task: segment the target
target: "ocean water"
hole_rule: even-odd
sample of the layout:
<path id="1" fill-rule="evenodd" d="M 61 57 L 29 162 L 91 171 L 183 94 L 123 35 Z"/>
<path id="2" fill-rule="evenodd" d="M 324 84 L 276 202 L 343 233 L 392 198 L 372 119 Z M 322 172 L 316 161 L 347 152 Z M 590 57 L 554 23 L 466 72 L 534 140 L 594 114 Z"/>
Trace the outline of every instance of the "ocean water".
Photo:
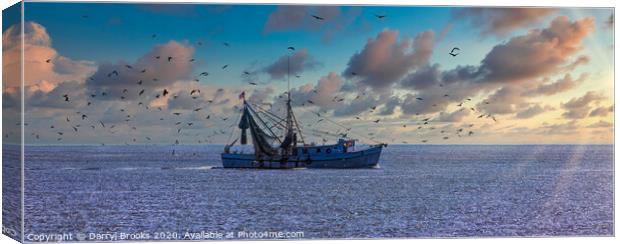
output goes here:
<path id="1" fill-rule="evenodd" d="M 162 239 L 152 233 L 165 232 L 168 239 L 186 239 L 185 232 L 200 233 L 255 232 L 303 232 L 303 238 L 479 237 L 498 236 L 614 236 L 613 210 L 613 145 L 544 145 L 497 146 L 389 145 L 382 154 L 379 169 L 332 170 L 328 169 L 270 170 L 220 169 L 219 146 L 27 146 L 25 154 L 25 235 L 47 233 L 148 233 L 140 238 Z"/>

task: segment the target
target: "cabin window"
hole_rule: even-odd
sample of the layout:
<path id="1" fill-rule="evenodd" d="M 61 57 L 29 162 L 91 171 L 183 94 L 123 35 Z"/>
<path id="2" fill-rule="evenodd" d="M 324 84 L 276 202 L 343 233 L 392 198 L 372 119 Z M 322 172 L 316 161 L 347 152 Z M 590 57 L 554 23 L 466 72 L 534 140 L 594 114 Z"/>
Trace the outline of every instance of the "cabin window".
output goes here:
<path id="1" fill-rule="evenodd" d="M 329 153 L 327 154 L 331 153 L 331 149 L 329 147 L 326 151 L 326 153 Z"/>
<path id="2" fill-rule="evenodd" d="M 316 151 L 318 153 L 322 152 L 321 151 L 321 148 L 317 148 Z"/>

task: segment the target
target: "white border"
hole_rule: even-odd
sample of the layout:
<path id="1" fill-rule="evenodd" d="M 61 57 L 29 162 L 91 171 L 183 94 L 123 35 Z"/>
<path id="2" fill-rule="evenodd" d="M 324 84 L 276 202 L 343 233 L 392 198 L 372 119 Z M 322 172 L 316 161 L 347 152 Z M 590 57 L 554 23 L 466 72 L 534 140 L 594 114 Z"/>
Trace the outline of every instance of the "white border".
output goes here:
<path id="1" fill-rule="evenodd" d="M 193 1 L 183 0 L 155 0 L 139 1 L 135 0 L 115 1 L 88 0 L 76 1 L 61 1 L 27 0 L 27 2 L 125 2 L 138 3 L 142 2 L 177 3 L 221 3 L 225 4 L 236 3 L 265 4 L 305 4 L 370 5 L 400 5 L 411 6 L 415 5 L 438 6 L 546 6 L 569 7 L 614 7 L 614 12 L 618 1 L 604 0 L 593 0 L 583 1 L 567 0 L 563 1 L 555 0 L 521 0 L 517 2 L 511 1 L 471 0 L 435 0 L 431 2 L 420 0 L 383 0 L 379 2 L 375 0 L 310 0 L 241 0 L 237 1 L 225 0 L 212 0 L 208 1 L 200 0 Z M 349 243 L 409 243 L 414 241 L 418 243 L 480 243 L 484 244 L 501 242 L 506 244 L 527 242 L 531 243 L 581 243 L 585 242 L 608 243 L 614 243 L 618 241 L 616 237 L 563 237 L 559 238 L 471 238 L 449 239 L 387 239 L 365 240 L 317 240 L 287 241 L 286 243 L 296 244 L 301 243 L 328 243 L 332 244 Z M 614 227 L 615 236 L 619 233 L 618 222 L 618 213 L 615 203 L 618 186 L 615 180 L 618 173 L 617 163 L 619 158 L 614 157 Z M 4 9 L 18 2 L 14 0 L 1 0 L 0 7 Z M 0 235 L 0 243 L 11 242 L 18 243 L 4 235 Z M 216 241 L 216 243 L 229 243 L 233 244 L 246 243 L 241 241 Z M 614 30 L 614 46 L 617 46 L 618 32 Z M 261 243 L 282 243 L 279 241 L 261 241 Z M 177 244 L 181 242 L 147 242 L 151 243 L 164 243 Z M 618 67 L 614 65 L 614 80 L 615 82 L 615 75 L 618 71 Z M 614 95 L 620 89 L 614 85 Z M 614 122 L 620 116 L 615 111 Z M 616 54 L 618 49 L 614 47 L 614 64 Z M 614 147 L 614 155 L 618 154 L 618 148 Z M 614 136 L 614 146 L 618 141 Z M 0 72 L 2 63 L 0 58 Z M 22 122 L 23 120 L 23 106 L 22 108 Z M 614 135 L 617 131 L 614 126 Z M 22 173 L 22 185 L 23 183 L 23 171 Z M 22 142 L 24 136 L 22 131 Z M 0 92 L 0 102 L 2 97 Z"/>

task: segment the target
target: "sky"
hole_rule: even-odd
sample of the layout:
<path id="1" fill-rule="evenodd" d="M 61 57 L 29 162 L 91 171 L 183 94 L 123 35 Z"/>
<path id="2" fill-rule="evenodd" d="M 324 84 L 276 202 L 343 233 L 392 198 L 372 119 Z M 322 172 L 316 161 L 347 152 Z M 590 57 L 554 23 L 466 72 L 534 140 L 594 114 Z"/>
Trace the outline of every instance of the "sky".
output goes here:
<path id="1" fill-rule="evenodd" d="M 240 93 L 245 92 L 250 102 L 281 115 L 289 76 L 294 109 L 307 142 L 333 142 L 342 134 L 366 143 L 426 144 L 613 144 L 613 35 L 614 19 L 611 8 L 505 8 L 275 5 L 141 4 L 129 3 L 53 3 L 25 2 L 24 42 L 25 138 L 27 144 L 181 144 L 228 143 L 240 134 L 234 128 L 239 119 Z M 19 55 L 20 51 L 19 12 L 10 8 L 3 11 L 3 116 L 5 141 L 15 140 L 20 123 L 13 115 L 18 111 L 20 98 Z"/>

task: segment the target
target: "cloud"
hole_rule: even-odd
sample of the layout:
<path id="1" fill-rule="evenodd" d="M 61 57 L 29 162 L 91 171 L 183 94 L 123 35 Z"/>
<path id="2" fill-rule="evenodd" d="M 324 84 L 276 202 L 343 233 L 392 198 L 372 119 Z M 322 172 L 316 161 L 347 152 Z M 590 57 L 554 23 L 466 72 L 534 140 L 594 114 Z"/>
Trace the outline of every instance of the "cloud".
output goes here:
<path id="1" fill-rule="evenodd" d="M 441 72 L 438 63 L 433 65 L 429 65 L 422 67 L 411 73 L 400 82 L 401 86 L 406 88 L 410 88 L 420 90 L 426 89 L 432 86 L 435 86 L 440 83 L 441 76 Z"/>
<path id="2" fill-rule="evenodd" d="M 175 41 L 171 41 L 165 44 L 155 46 L 150 52 L 144 55 L 135 62 L 130 64 L 124 61 L 121 61 L 114 64 L 106 63 L 100 65 L 96 73 L 85 82 L 89 93 L 98 94 L 105 92 L 109 94 L 108 96 L 96 96 L 96 98 L 105 100 L 118 99 L 123 96 L 130 100 L 139 98 L 138 92 L 144 89 L 146 90 L 144 96 L 153 96 L 162 92 L 163 89 L 178 81 L 183 80 L 189 83 L 192 65 L 189 61 L 194 55 L 194 48 L 185 43 L 180 43 Z M 168 57 L 172 57 L 171 61 L 168 61 Z M 127 92 L 123 91 L 127 88 Z"/>
<path id="3" fill-rule="evenodd" d="M 605 106 L 601 106 L 591 111 L 589 115 L 591 117 L 604 117 L 613 112 L 614 107 L 612 106 L 607 107 Z"/>
<path id="4" fill-rule="evenodd" d="M 263 33 L 267 33 L 294 30 L 298 29 L 318 32 L 322 32 L 322 41 L 327 42 L 331 40 L 337 33 L 343 30 L 354 22 L 357 17 L 361 14 L 361 8 L 355 7 L 342 8 L 337 6 L 331 6 L 327 5 L 319 6 L 283 5 L 276 8 L 268 17 L 263 29 Z M 320 16 L 324 20 L 316 20 L 311 15 Z"/>
<path id="5" fill-rule="evenodd" d="M 308 53 L 307 49 L 300 49 L 292 54 L 289 59 L 288 55 L 283 56 L 273 63 L 264 68 L 263 71 L 270 75 L 271 79 L 278 79 L 285 78 L 288 73 L 293 76 L 301 73 L 305 70 L 309 69 L 313 69 L 321 64 L 315 61 L 314 61 L 313 57 Z"/>
<path id="6" fill-rule="evenodd" d="M 562 104 L 562 107 L 567 111 L 562 114 L 565 118 L 572 119 L 579 119 L 587 117 L 591 108 L 590 105 L 592 103 L 596 103 L 606 98 L 602 94 L 590 91 L 581 97 L 572 99 L 567 102 Z"/>
<path id="7" fill-rule="evenodd" d="M 295 28 L 300 26 L 304 23 L 304 19 L 306 15 L 306 7 L 299 5 L 282 5 L 277 7 L 275 11 L 270 14 L 264 27 L 264 32 L 269 33 L 269 32 L 287 30 Z"/>
<path id="8" fill-rule="evenodd" d="M 546 107 L 543 107 L 538 104 L 531 106 L 517 113 L 515 117 L 521 119 L 526 119 L 531 118 L 543 113 L 551 108 Z"/>
<path id="9" fill-rule="evenodd" d="M 414 39 L 404 38 L 399 41 L 398 38 L 399 32 L 386 29 L 377 35 L 376 39 L 370 39 L 362 50 L 351 57 L 345 70 L 343 76 L 347 78 L 360 78 L 360 84 L 365 85 L 377 90 L 385 90 L 390 87 L 408 72 L 413 69 L 427 64 L 433 50 L 433 46 L 434 32 L 430 30 L 418 34 Z"/>
<path id="10" fill-rule="evenodd" d="M 449 23 L 440 31 L 439 36 L 437 39 L 437 42 L 440 42 L 444 40 L 447 35 L 453 27 L 452 23 Z"/>
<path id="11" fill-rule="evenodd" d="M 401 105 L 401 110 L 405 115 L 422 114 L 428 114 L 443 111 L 451 104 L 458 103 L 462 103 L 462 106 L 469 106 L 466 99 L 470 98 L 477 93 L 482 91 L 477 84 L 473 84 L 464 80 L 463 82 L 456 82 L 430 85 L 421 90 L 416 90 L 416 94 L 406 94 Z"/>
<path id="12" fill-rule="evenodd" d="M 585 73 L 580 75 L 577 79 L 573 79 L 571 75 L 567 74 L 562 78 L 553 83 L 548 83 L 542 84 L 533 90 L 527 93 L 530 95 L 548 95 L 546 96 L 557 94 L 571 89 L 575 87 L 587 79 L 588 75 L 589 74 Z"/>
<path id="13" fill-rule="evenodd" d="M 164 98 L 159 99 L 165 99 L 165 103 L 161 106 L 165 106 L 170 110 L 193 110 L 198 108 L 222 111 L 220 107 L 223 106 L 232 106 L 231 102 L 239 101 L 238 98 L 239 90 L 219 88 L 217 88 L 205 85 L 198 85 L 193 88 L 201 91 L 197 94 L 191 95 L 187 85 L 182 82 L 173 83 L 173 86 L 169 88 L 171 94 Z"/>
<path id="14" fill-rule="evenodd" d="M 45 27 L 35 22 L 28 22 L 24 23 L 24 40 L 25 44 L 29 45 L 40 46 L 51 46 L 51 39 Z M 3 50 L 8 50 L 17 47 L 21 47 L 21 36 L 20 32 L 21 28 L 17 25 L 13 25 L 3 32 Z"/>
<path id="15" fill-rule="evenodd" d="M 293 99 L 293 106 L 300 106 L 303 104 L 307 106 L 317 106 L 323 109 L 332 109 L 341 104 L 333 99 L 339 93 L 344 82 L 338 74 L 334 72 L 330 72 L 329 74 L 320 78 L 315 85 L 309 83 L 291 91 L 291 95 Z M 307 102 L 312 100 L 312 103 Z"/>
<path id="16" fill-rule="evenodd" d="M 442 122 L 460 122 L 465 118 L 470 115 L 471 111 L 468 109 L 463 108 L 452 112 L 440 112 L 439 117 L 439 121 Z"/>
<path id="17" fill-rule="evenodd" d="M 265 88 L 253 90 L 251 94 L 247 100 L 252 103 L 260 104 L 263 103 L 269 102 L 271 97 L 275 90 L 271 87 L 265 87 Z"/>
<path id="18" fill-rule="evenodd" d="M 594 31 L 594 19 L 590 17 L 572 22 L 566 16 L 561 16 L 554 19 L 548 28 L 531 30 L 528 34 L 511 38 L 507 43 L 495 46 L 485 57 L 482 61 L 478 71 L 482 76 L 482 80 L 486 82 L 520 82 L 544 75 L 552 74 L 563 69 L 571 56 L 581 49 L 581 44 L 584 38 L 590 33 Z"/>
<path id="19" fill-rule="evenodd" d="M 19 105 L 21 103 L 21 99 L 18 94 L 17 92 L 3 91 L 2 100 L 2 106 L 4 110 L 4 111 L 8 111 L 8 109 L 19 110 L 21 109 Z M 13 111 L 16 112 L 18 111 Z"/>
<path id="20" fill-rule="evenodd" d="M 573 120 L 565 123 L 550 124 L 544 125 L 538 129 L 542 131 L 542 133 L 551 135 L 558 134 L 563 135 L 561 134 L 570 135 L 574 135 L 576 132 L 580 127 L 576 122 L 577 121 Z"/>
<path id="21" fill-rule="evenodd" d="M 471 7 L 457 10 L 454 14 L 457 19 L 463 18 L 474 26 L 481 28 L 484 35 L 494 35 L 500 37 L 504 36 L 519 28 L 528 27 L 537 23 L 545 17 L 557 10 L 548 8 L 479 8 Z"/>
<path id="22" fill-rule="evenodd" d="M 26 107 L 30 106 L 40 108 L 58 108 L 73 109 L 77 107 L 82 107 L 86 105 L 84 94 L 84 83 L 77 81 L 67 81 L 57 84 L 52 90 L 48 92 L 40 90 L 34 90 L 27 92 Z M 69 94 L 70 100 L 68 103 L 62 95 Z"/>
<path id="23" fill-rule="evenodd" d="M 447 84 L 461 82 L 470 82 L 476 80 L 478 75 L 478 67 L 471 65 L 466 65 L 464 66 L 460 65 L 455 68 L 451 70 L 445 71 L 442 72 L 442 82 Z"/>
<path id="24" fill-rule="evenodd" d="M 400 105 L 401 101 L 401 99 L 400 98 L 396 96 L 392 96 L 384 102 L 384 106 L 381 109 L 378 115 L 385 116 L 394 114 L 395 110 L 396 107 Z"/>
<path id="25" fill-rule="evenodd" d="M 527 104 L 523 96 L 522 97 L 524 89 L 518 86 L 504 86 L 496 91 L 483 101 L 479 102 L 476 106 L 479 110 L 484 111 L 491 114 L 508 114 L 516 112 L 518 107 L 525 107 Z"/>
<path id="26" fill-rule="evenodd" d="M 587 128 L 610 128 L 614 126 L 613 123 L 610 123 L 606 121 L 601 120 L 597 122 L 589 125 L 588 124 Z"/>
<path id="27" fill-rule="evenodd" d="M 554 19 L 548 27 L 543 29 L 534 29 L 524 35 L 514 37 L 505 43 L 497 45 L 486 55 L 479 66 L 460 66 L 454 69 L 442 72 L 442 83 L 447 84 L 461 84 L 460 92 L 468 92 L 470 96 L 487 91 L 494 91 L 485 101 L 477 104 L 478 109 L 493 114 L 504 114 L 513 113 L 522 108 L 527 108 L 527 97 L 556 94 L 571 89 L 586 78 L 585 74 L 575 80 L 569 75 L 554 83 L 548 84 L 544 79 L 537 82 L 541 76 L 550 76 L 562 72 L 570 71 L 579 64 L 587 63 L 587 57 L 581 56 L 575 60 L 572 60 L 573 55 L 582 48 L 582 42 L 585 37 L 594 30 L 593 18 L 585 18 L 572 22 L 566 17 L 562 16 Z"/>
<path id="28" fill-rule="evenodd" d="M 581 55 L 571 63 L 562 68 L 564 69 L 563 70 L 568 72 L 574 70 L 577 66 L 582 65 L 588 64 L 590 60 L 589 56 Z"/>
<path id="29" fill-rule="evenodd" d="M 334 116 L 343 117 L 347 116 L 358 115 L 363 112 L 370 110 L 370 108 L 374 106 L 378 106 L 380 103 L 379 99 L 372 96 L 364 96 L 357 99 L 353 100 L 346 104 L 337 107 L 333 112 Z"/>
<path id="30" fill-rule="evenodd" d="M 350 84 L 344 85 L 350 93 L 355 90 L 354 84 L 358 86 L 357 90 L 369 87 L 380 93 L 389 92 L 395 85 L 417 92 L 400 98 L 403 115 L 436 113 L 445 110 L 451 103 L 460 102 L 486 92 L 493 92 L 486 100 L 475 105 L 479 110 L 492 114 L 504 114 L 515 113 L 522 109 L 531 110 L 519 116 L 529 116 L 538 108 L 531 108 L 527 100 L 531 97 L 562 93 L 575 87 L 587 78 L 587 74 L 583 74 L 575 79 L 569 74 L 553 83 L 549 83 L 548 79 L 540 79 L 541 76 L 554 76 L 561 72 L 569 72 L 578 66 L 588 63 L 589 58 L 585 56 L 573 57 L 582 47 L 582 41 L 594 28 L 592 17 L 571 21 L 566 17 L 562 16 L 553 19 L 547 28 L 535 29 L 523 35 L 513 37 L 506 42 L 493 47 L 478 66 L 471 65 L 459 66 L 451 70 L 441 71 L 439 64 L 429 64 L 429 58 L 432 53 L 434 35 L 431 30 L 418 34 L 415 39 L 402 38 L 398 41 L 398 31 L 384 30 L 374 38 L 369 40 L 363 49 L 352 56 L 343 75 L 350 80 Z"/>
<path id="31" fill-rule="evenodd" d="M 75 60 L 59 55 L 56 50 L 52 47 L 52 40 L 47 32 L 46 28 L 35 22 L 26 22 L 24 25 L 24 68 L 24 85 L 30 89 L 41 89 L 50 90 L 59 83 L 66 81 L 82 81 L 96 70 L 95 62 L 79 60 Z M 21 62 L 21 47 L 19 26 L 13 25 L 3 32 L 3 81 L 5 85 L 13 87 L 20 86 L 21 82 L 20 76 Z M 41 86 L 44 83 L 45 87 Z"/>
<path id="32" fill-rule="evenodd" d="M 344 30 L 353 23 L 362 12 L 362 7 L 352 6 L 348 8 L 349 9 L 339 16 L 338 20 L 333 21 L 332 24 L 326 25 L 322 38 L 322 42 L 328 42 L 332 40 L 336 34 Z"/>
<path id="33" fill-rule="evenodd" d="M 578 79 L 574 79 L 569 73 L 562 78 L 550 84 L 546 78 L 541 81 L 526 82 L 519 84 L 509 84 L 505 85 L 477 104 L 477 108 L 487 113 L 494 114 L 502 114 L 517 113 L 516 118 L 529 118 L 550 109 L 540 107 L 539 105 L 533 106 L 528 106 L 528 99 L 532 97 L 545 96 L 549 96 L 561 93 L 570 90 L 587 79 L 587 74 L 580 75 Z"/>
<path id="34" fill-rule="evenodd" d="M 449 101 L 437 98 L 442 96 L 430 96 L 423 98 L 425 100 L 417 100 L 417 97 L 411 94 L 406 94 L 401 105 L 401 111 L 406 115 L 413 115 L 426 114 L 438 112 L 443 111 L 449 103 Z M 427 93 L 423 94 L 426 95 Z"/>
<path id="35" fill-rule="evenodd" d="M 476 105 L 477 110 L 490 114 L 508 114 L 522 112 L 517 116 L 524 117 L 534 116 L 541 108 L 531 105 L 528 99 L 532 97 L 562 93 L 575 87 L 587 78 L 587 73 L 575 78 L 568 74 L 554 82 L 539 77 L 546 76 L 554 76 L 561 72 L 569 72 L 578 66 L 588 63 L 589 59 L 586 55 L 573 58 L 577 52 L 582 49 L 582 41 L 594 28 L 592 17 L 571 21 L 566 17 L 561 16 L 554 19 L 546 28 L 534 29 L 523 35 L 513 37 L 506 42 L 495 46 L 485 57 L 478 66 L 471 65 L 459 66 L 451 70 L 441 71 L 439 64 L 429 65 L 428 60 L 433 48 L 433 33 L 429 31 L 418 34 L 415 40 L 405 38 L 398 40 L 398 31 L 384 30 L 374 38 L 369 40 L 363 49 L 351 57 L 343 76 L 350 79 L 351 83 L 345 85 L 347 92 L 352 92 L 361 88 L 370 87 L 376 92 L 384 93 L 396 85 L 416 92 L 400 98 L 402 102 L 399 106 L 404 115 L 437 113 L 443 111 L 452 103 L 461 103 L 467 98 L 471 98 L 487 92 L 492 92 L 488 98 Z"/>

